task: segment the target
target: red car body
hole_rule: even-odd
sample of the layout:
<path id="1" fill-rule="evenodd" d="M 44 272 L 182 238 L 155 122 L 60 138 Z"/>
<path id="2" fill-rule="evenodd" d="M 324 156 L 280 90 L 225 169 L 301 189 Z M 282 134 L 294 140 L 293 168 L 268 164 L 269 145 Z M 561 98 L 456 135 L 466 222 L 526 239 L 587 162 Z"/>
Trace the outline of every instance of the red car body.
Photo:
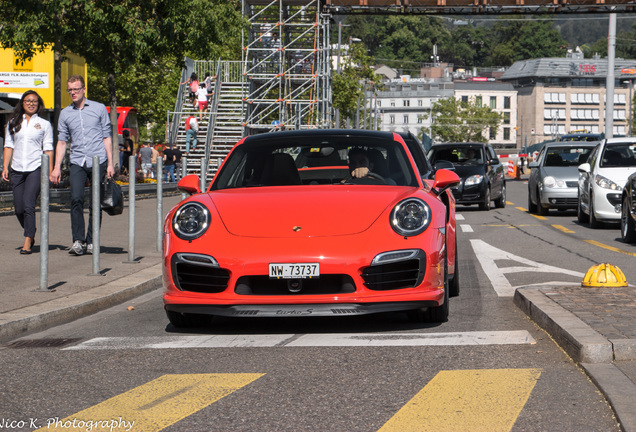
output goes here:
<path id="1" fill-rule="evenodd" d="M 439 170 L 434 180 L 422 179 L 404 140 L 398 134 L 364 131 L 319 130 L 268 134 L 245 138 L 235 146 L 207 191 L 200 194 L 197 176 L 187 176 L 179 182 L 179 188 L 194 194 L 169 212 L 164 227 L 163 268 L 165 309 L 172 324 L 178 327 L 194 326 L 208 315 L 245 316 L 283 316 L 360 314 L 391 311 L 416 311 L 414 316 L 431 321 L 445 321 L 448 314 L 449 286 L 456 272 L 455 206 L 452 194 L 445 190 L 460 180 L 452 171 Z M 387 160 L 406 168 L 397 183 L 388 176 L 379 184 L 367 178 L 370 184 L 357 184 L 357 179 L 336 180 L 350 175 L 345 159 L 334 162 L 333 152 L 343 156 L 350 140 L 351 146 L 379 142 Z M 290 152 L 301 183 L 269 185 L 264 179 L 248 186 L 236 185 L 236 177 L 254 178 L 246 154 L 269 147 L 261 164 L 273 153 Z M 396 232 L 391 225 L 405 223 L 409 228 L 415 219 L 424 224 L 421 210 L 427 208 L 428 226 L 421 232 Z M 313 147 L 296 147 L 279 143 L 314 141 Z M 322 157 L 319 152 L 330 153 L 330 161 L 313 167 Z M 271 273 L 284 270 L 294 273 L 279 277 Z M 188 234 L 191 225 L 196 227 L 195 238 Z"/>

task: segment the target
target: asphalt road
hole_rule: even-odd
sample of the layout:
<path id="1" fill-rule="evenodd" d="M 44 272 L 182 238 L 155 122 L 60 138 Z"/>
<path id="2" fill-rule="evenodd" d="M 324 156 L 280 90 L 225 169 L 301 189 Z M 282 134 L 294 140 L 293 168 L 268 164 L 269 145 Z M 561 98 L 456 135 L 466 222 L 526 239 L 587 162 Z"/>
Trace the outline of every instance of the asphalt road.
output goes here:
<path id="1" fill-rule="evenodd" d="M 212 326 L 196 331 L 177 332 L 169 324 L 163 312 L 159 291 L 97 314 L 29 337 L 59 343 L 58 347 L 0 349 L 1 371 L 0 418 L 16 421 L 14 430 L 34 430 L 33 425 L 46 429 L 48 419 L 59 419 L 57 430 L 67 430 L 67 425 L 108 420 L 120 422 L 116 430 L 127 430 L 122 422 L 135 422 L 129 430 L 204 431 L 556 431 L 620 431 L 609 406 L 587 377 L 547 335 L 514 306 L 509 288 L 535 284 L 578 283 L 589 266 L 607 261 L 622 268 L 630 282 L 636 278 L 636 269 L 629 268 L 632 248 L 621 243 L 616 226 L 595 231 L 577 224 L 575 212 L 555 212 L 543 220 L 525 212 L 526 186 L 521 182 L 508 182 L 508 207 L 484 212 L 470 207 L 458 209 L 461 295 L 452 299 L 449 322 L 438 325 L 414 325 L 402 314 L 335 318 L 217 319 Z M 625 251 L 607 249 L 599 244 Z"/>

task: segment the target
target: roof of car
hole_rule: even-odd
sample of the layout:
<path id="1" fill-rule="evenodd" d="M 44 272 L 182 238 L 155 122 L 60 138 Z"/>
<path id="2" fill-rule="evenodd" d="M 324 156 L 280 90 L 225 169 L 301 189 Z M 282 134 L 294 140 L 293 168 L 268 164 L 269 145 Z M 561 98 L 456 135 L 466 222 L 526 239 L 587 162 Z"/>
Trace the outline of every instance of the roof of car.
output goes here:
<path id="1" fill-rule="evenodd" d="M 561 142 L 553 142 L 545 143 L 545 148 L 560 147 L 594 147 L 598 145 L 599 141 L 565 141 Z"/>
<path id="2" fill-rule="evenodd" d="M 246 137 L 246 142 L 256 142 L 261 140 L 265 141 L 265 140 L 269 141 L 273 138 L 314 137 L 318 135 L 329 136 L 340 136 L 345 135 L 357 137 L 371 136 L 382 137 L 388 139 L 393 139 L 393 132 L 387 132 L 366 130 L 354 129 L 313 129 L 309 130 L 296 130 L 265 133 L 253 135 Z"/>
<path id="3" fill-rule="evenodd" d="M 461 146 L 462 147 L 471 146 L 475 147 L 482 146 L 482 147 L 487 145 L 486 143 L 474 142 L 457 142 L 453 143 L 445 143 L 435 144 L 430 148 L 432 149 L 446 147 L 457 147 Z"/>

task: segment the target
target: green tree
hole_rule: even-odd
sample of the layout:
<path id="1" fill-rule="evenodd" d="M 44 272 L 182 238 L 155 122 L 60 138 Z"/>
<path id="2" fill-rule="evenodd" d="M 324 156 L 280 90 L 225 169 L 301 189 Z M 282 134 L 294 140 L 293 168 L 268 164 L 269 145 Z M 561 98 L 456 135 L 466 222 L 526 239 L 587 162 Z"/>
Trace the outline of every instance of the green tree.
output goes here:
<path id="1" fill-rule="evenodd" d="M 332 103 L 334 108 L 339 110 L 341 125 L 345 123 L 346 118 L 353 118 L 355 114 L 359 104 L 361 104 L 364 96 L 364 84 L 379 83 L 380 81 L 379 77 L 374 74 L 370 66 L 371 58 L 366 53 L 366 49 L 364 45 L 360 43 L 355 43 L 349 47 L 349 55 L 344 58 L 341 74 L 333 73 L 333 90 Z"/>
<path id="2" fill-rule="evenodd" d="M 452 98 L 441 99 L 434 103 L 432 108 L 433 116 L 433 123 L 431 128 L 434 141 L 439 142 L 487 142 L 487 138 L 482 134 L 488 129 L 497 129 L 502 119 L 500 114 L 485 106 L 479 106 L 475 101 L 471 100 L 464 102 L 458 99 L 451 97 Z M 423 114 L 424 118 L 428 118 L 428 114 Z"/>
<path id="3" fill-rule="evenodd" d="M 551 21 L 532 19 L 512 19 L 508 17 L 499 21 L 492 27 L 495 37 L 494 48 L 488 61 L 491 66 L 508 66 L 519 60 L 547 57 L 562 57 L 567 49 L 567 43 L 561 36 L 558 30 Z"/>

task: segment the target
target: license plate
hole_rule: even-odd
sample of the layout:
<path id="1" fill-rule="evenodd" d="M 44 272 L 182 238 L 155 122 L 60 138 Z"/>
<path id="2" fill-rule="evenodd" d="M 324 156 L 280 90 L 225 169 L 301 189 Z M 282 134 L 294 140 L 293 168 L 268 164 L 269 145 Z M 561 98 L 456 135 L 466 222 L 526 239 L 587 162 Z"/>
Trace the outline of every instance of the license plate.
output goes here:
<path id="1" fill-rule="evenodd" d="M 316 277 L 320 276 L 319 267 L 319 263 L 269 263 L 269 277 L 272 278 L 295 279 L 300 279 Z"/>

